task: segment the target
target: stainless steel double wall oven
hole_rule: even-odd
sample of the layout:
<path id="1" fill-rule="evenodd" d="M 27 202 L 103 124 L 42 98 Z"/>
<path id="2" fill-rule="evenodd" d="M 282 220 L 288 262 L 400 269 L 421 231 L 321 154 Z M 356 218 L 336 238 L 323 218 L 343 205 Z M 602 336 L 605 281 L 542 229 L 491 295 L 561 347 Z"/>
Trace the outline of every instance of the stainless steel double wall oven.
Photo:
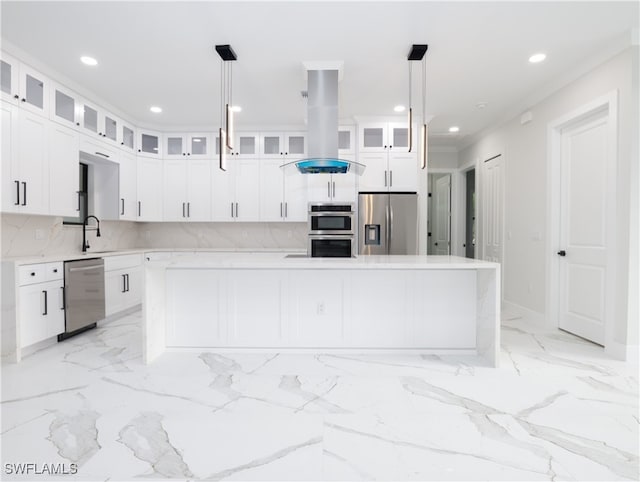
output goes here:
<path id="1" fill-rule="evenodd" d="M 309 203 L 308 214 L 308 257 L 353 257 L 355 253 L 354 235 L 355 231 L 355 218 L 354 203 Z"/>

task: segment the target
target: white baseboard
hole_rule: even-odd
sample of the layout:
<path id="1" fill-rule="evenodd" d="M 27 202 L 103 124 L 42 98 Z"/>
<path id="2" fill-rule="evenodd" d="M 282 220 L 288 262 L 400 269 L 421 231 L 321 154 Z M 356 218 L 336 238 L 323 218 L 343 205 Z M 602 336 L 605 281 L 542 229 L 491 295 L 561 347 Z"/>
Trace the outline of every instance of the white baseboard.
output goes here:
<path id="1" fill-rule="evenodd" d="M 526 318 L 528 322 L 532 323 L 541 327 L 554 327 L 547 320 L 545 314 L 530 309 L 509 301 L 503 300 L 502 303 L 502 309 L 503 313 L 508 319 L 508 313 Z"/>
<path id="2" fill-rule="evenodd" d="M 626 361 L 638 365 L 640 358 L 640 347 L 637 345 L 626 345 L 611 340 L 607 340 L 605 345 L 604 352 L 613 358 L 623 361 Z"/>

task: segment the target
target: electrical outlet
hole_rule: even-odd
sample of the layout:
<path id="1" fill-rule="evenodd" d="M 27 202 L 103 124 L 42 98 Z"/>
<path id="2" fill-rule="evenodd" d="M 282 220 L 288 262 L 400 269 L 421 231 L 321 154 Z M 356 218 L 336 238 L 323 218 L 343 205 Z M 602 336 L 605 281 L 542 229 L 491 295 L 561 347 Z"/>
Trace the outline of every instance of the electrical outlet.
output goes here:
<path id="1" fill-rule="evenodd" d="M 242 233 L 242 237 L 246 239 L 247 237 L 248 239 L 248 232 L 245 230 L 243 230 Z"/>
<path id="2" fill-rule="evenodd" d="M 287 235 L 290 240 L 293 236 L 293 232 L 290 230 L 288 230 Z"/>
<path id="3" fill-rule="evenodd" d="M 35 232 L 35 239 L 38 240 L 43 240 L 44 238 L 44 230 L 42 229 L 36 229 Z"/>
<path id="4" fill-rule="evenodd" d="M 151 238 L 151 232 L 150 230 L 146 230 L 145 233 L 145 237 L 148 242 Z"/>
<path id="5" fill-rule="evenodd" d="M 324 302 L 319 302 L 317 305 L 317 314 L 320 315 L 324 315 L 325 311 L 325 307 Z"/>

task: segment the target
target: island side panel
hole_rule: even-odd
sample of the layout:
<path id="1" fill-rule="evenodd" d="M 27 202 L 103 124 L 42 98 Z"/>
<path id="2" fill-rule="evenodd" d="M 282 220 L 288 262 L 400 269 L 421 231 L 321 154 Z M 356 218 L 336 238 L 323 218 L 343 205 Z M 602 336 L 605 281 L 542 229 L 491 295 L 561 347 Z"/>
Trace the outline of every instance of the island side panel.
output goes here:
<path id="1" fill-rule="evenodd" d="M 143 282 L 143 290 L 144 294 L 142 306 L 142 312 L 143 328 L 142 332 L 143 340 L 143 363 L 149 364 L 165 351 L 166 343 L 166 335 L 165 318 L 166 308 L 165 304 L 166 284 L 166 269 L 164 264 L 145 263 L 145 274 Z"/>
<path id="2" fill-rule="evenodd" d="M 477 270 L 477 339 L 476 343 L 478 354 L 484 357 L 492 367 L 499 367 L 500 351 L 500 313 L 501 297 L 499 288 L 500 284 L 500 275 L 499 266 Z"/>
<path id="3" fill-rule="evenodd" d="M 2 308 L 1 327 L 1 349 L 2 359 L 12 363 L 16 363 L 20 361 L 21 355 L 19 336 L 18 318 L 17 314 L 18 310 L 17 281 L 17 268 L 14 262 L 4 261 L 1 264 L 1 277 L 2 295 L 1 304 Z"/>

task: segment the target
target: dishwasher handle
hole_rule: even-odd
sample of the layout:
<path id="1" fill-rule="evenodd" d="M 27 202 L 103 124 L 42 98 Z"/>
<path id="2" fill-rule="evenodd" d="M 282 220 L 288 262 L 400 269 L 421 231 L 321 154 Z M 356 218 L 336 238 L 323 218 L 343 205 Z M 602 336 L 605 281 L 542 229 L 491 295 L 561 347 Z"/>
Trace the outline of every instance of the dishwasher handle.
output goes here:
<path id="1" fill-rule="evenodd" d="M 99 269 L 103 269 L 103 264 L 98 264 L 100 265 L 93 265 L 75 268 L 69 268 L 68 272 L 75 272 L 93 270 Z"/>

